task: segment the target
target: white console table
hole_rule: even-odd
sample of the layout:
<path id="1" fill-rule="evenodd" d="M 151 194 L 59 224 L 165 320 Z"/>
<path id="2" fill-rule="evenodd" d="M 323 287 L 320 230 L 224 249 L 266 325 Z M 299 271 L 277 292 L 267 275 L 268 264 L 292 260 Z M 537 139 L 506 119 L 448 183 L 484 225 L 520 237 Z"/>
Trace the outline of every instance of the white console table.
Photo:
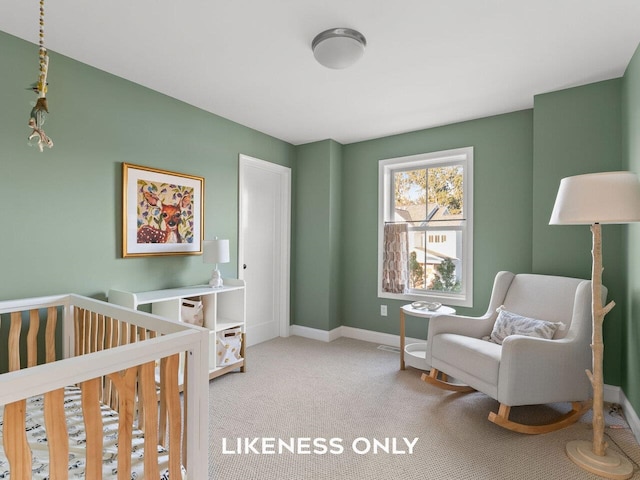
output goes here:
<path id="1" fill-rule="evenodd" d="M 151 313 L 173 320 L 181 321 L 181 305 L 183 299 L 200 298 L 203 304 L 203 327 L 210 330 L 209 341 L 209 379 L 214 378 L 239 368 L 242 373 L 246 367 L 245 349 L 246 341 L 245 284 L 243 280 L 233 279 L 224 279 L 223 287 L 215 288 L 205 285 L 175 288 L 141 292 L 129 292 L 115 289 L 111 289 L 108 294 L 109 302 L 135 309 L 142 305 L 151 305 Z M 240 355 L 241 359 L 231 365 L 217 366 L 217 356 L 216 337 L 218 333 L 235 328 L 240 328 L 242 333 Z"/>

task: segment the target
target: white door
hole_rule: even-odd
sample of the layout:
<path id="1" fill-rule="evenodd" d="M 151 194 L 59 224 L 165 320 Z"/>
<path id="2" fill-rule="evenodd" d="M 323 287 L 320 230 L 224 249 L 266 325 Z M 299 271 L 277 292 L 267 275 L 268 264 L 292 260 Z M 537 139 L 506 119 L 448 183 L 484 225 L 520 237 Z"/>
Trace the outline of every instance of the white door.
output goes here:
<path id="1" fill-rule="evenodd" d="M 243 155 L 239 157 L 239 239 L 238 264 L 239 277 L 246 282 L 246 341 L 249 346 L 280 336 L 289 336 L 289 287 L 291 172 L 289 168 Z"/>

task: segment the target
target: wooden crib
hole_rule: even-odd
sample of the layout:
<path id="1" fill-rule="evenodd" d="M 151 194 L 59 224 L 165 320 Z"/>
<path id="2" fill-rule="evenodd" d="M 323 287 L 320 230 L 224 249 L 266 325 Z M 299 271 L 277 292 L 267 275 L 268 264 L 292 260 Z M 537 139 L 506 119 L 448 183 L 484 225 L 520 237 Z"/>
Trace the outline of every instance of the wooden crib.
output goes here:
<path id="1" fill-rule="evenodd" d="M 208 330 L 78 295 L 70 294 L 0 302 L 0 340 L 8 341 L 6 346 L 0 346 L 0 367 L 5 360 L 7 372 L 0 375 L 0 407 L 3 411 L 0 451 L 6 460 L 0 460 L 0 477 L 15 480 L 36 478 L 65 479 L 72 478 L 128 480 L 132 478 L 197 480 L 208 478 L 208 422 L 202 420 L 208 418 Z M 182 397 L 178 390 L 178 355 L 184 351 L 187 359 Z M 79 417 L 82 433 L 72 424 L 72 415 Z M 140 470 L 132 474 L 132 457 Z M 34 430 L 42 430 L 40 437 L 34 441 Z M 72 407 L 70 398 L 77 398 L 78 406 Z M 33 405 L 41 410 L 32 413 Z"/>

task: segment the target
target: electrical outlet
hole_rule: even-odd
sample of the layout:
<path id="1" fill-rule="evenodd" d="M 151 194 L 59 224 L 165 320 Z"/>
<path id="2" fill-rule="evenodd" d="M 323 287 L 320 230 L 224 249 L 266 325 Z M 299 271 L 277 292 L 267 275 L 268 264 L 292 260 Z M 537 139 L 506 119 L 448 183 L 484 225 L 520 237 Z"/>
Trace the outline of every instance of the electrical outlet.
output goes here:
<path id="1" fill-rule="evenodd" d="M 381 305 L 380 308 L 380 315 L 383 316 L 387 316 L 387 305 Z"/>

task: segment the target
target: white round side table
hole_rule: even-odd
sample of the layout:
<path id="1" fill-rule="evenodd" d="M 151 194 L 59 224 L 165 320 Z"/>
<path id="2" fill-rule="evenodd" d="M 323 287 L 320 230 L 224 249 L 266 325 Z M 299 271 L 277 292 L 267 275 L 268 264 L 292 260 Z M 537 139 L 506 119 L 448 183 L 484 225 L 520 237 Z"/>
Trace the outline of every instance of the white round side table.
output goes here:
<path id="1" fill-rule="evenodd" d="M 435 310 L 429 310 L 425 308 L 415 309 L 412 304 L 402 305 L 400 312 L 400 370 L 406 370 L 406 364 L 423 370 L 428 368 L 425 357 L 426 353 L 426 342 L 414 343 L 405 346 L 405 315 L 415 317 L 428 319 L 438 315 L 446 314 L 453 315 L 457 312 L 452 307 L 442 306 Z M 405 355 L 407 356 L 405 365 Z"/>

